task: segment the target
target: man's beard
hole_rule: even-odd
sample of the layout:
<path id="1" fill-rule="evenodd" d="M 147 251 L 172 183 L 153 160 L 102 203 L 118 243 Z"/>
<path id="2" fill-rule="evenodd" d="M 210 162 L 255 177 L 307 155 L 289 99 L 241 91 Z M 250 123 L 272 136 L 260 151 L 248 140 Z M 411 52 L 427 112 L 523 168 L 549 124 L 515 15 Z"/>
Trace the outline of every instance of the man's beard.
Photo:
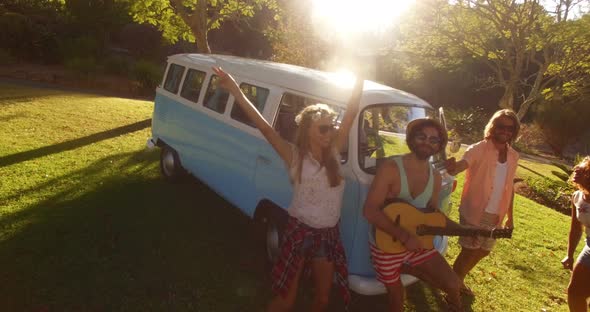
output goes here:
<path id="1" fill-rule="evenodd" d="M 424 144 L 419 145 L 415 144 L 416 145 L 410 146 L 410 149 L 415 155 L 419 160 L 426 160 L 430 158 L 431 156 L 435 154 L 435 152 L 433 148 Z"/>
<path id="2" fill-rule="evenodd" d="M 503 135 L 495 133 L 494 132 L 492 138 L 494 142 L 503 144 L 506 143 L 510 142 L 512 138 L 512 135 Z"/>

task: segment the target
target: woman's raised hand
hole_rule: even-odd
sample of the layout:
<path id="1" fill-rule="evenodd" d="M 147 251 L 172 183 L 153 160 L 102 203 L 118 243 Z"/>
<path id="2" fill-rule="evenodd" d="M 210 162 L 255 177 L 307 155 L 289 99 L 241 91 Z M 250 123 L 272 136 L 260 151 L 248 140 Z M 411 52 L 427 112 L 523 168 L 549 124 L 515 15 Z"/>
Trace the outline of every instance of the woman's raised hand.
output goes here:
<path id="1" fill-rule="evenodd" d="M 229 92 L 233 94 L 240 91 L 239 87 L 237 83 L 231 75 L 224 71 L 221 67 L 215 66 L 216 67 L 212 67 L 213 71 L 219 76 L 219 85 L 223 88 L 227 90 Z"/>

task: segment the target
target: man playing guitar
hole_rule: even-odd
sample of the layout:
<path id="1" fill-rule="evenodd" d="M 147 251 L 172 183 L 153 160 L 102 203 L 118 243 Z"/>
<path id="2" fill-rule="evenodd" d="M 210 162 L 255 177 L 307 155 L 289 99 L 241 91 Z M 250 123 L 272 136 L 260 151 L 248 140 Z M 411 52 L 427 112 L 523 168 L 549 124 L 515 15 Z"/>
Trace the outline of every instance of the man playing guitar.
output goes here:
<path id="1" fill-rule="evenodd" d="M 447 293 L 446 299 L 451 311 L 462 311 L 460 295 L 461 281 L 443 257 L 434 249 L 424 249 L 416 235 L 405 230 L 390 219 L 382 210 L 385 204 L 393 200 L 402 200 L 421 210 L 438 211 L 439 205 L 438 201 L 442 177 L 432 167 L 428 159 L 445 148 L 447 141 L 446 131 L 437 121 L 425 118 L 420 118 L 409 123 L 406 130 L 406 141 L 411 153 L 399 156 L 386 160 L 378 167 L 377 172 L 369 191 L 364 207 L 364 215 L 373 226 L 401 242 L 407 250 L 399 253 L 388 253 L 378 248 L 375 241 L 374 233 L 370 234 L 371 255 L 374 268 L 377 274 L 377 279 L 385 285 L 390 303 L 391 311 L 403 311 L 403 296 L 404 290 L 400 280 L 400 273 L 403 266 L 408 266 L 426 280 Z M 447 225 L 459 226 L 453 222 L 447 219 Z"/>

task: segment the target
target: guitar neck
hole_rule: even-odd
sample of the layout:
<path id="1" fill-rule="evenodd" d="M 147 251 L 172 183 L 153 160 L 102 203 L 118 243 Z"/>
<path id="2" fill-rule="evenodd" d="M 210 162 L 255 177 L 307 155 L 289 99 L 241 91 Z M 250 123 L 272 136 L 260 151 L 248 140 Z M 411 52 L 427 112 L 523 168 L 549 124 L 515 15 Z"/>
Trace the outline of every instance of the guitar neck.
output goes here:
<path id="1" fill-rule="evenodd" d="M 472 229 L 462 228 L 464 229 L 458 228 L 452 228 L 454 229 L 443 227 L 436 227 L 423 225 L 418 227 L 417 231 L 416 231 L 418 235 L 434 235 L 457 236 L 472 236 L 476 235 L 483 236 L 492 236 L 494 231 L 490 230 Z"/>

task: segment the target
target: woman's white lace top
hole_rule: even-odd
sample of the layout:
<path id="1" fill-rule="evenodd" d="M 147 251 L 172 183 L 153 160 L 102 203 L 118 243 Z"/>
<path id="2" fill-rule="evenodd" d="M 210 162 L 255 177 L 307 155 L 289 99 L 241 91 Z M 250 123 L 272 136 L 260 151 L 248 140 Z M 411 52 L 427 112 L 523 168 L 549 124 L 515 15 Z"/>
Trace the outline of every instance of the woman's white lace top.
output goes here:
<path id="1" fill-rule="evenodd" d="M 330 186 L 326 170 L 326 167 L 320 165 L 309 152 L 304 158 L 302 164 L 301 181 L 297 183 L 296 168 L 298 163 L 299 153 L 297 147 L 293 145 L 293 155 L 292 162 L 289 169 L 289 173 L 294 187 L 293 197 L 290 205 L 288 209 L 288 213 L 302 222 L 314 228 L 326 228 L 335 226 L 339 221 L 345 181 L 343 178 L 339 185 L 335 187 Z M 340 157 L 339 153 L 335 152 L 336 160 L 340 165 Z"/>
<path id="2" fill-rule="evenodd" d="M 586 235 L 590 238 L 590 203 L 585 201 L 583 197 L 583 193 L 579 190 L 574 193 L 573 200 L 576 210 L 576 216 L 579 221 L 585 228 Z"/>

